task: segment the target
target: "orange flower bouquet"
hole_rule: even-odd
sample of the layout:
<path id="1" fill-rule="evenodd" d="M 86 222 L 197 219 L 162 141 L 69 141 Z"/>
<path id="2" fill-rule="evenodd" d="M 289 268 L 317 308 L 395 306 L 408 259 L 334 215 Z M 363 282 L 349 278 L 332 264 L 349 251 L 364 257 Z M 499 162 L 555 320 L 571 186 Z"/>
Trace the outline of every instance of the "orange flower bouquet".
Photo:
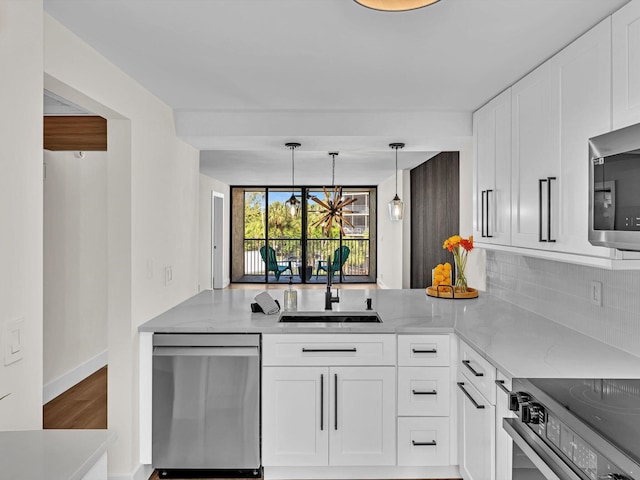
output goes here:
<path id="1" fill-rule="evenodd" d="M 459 235 L 453 235 L 444 241 L 443 247 L 453 254 L 456 267 L 456 276 L 455 283 L 456 291 L 467 292 L 467 280 L 465 274 L 465 269 L 467 260 L 468 252 L 473 249 L 473 237 L 471 236 L 467 239 L 463 238 Z"/>

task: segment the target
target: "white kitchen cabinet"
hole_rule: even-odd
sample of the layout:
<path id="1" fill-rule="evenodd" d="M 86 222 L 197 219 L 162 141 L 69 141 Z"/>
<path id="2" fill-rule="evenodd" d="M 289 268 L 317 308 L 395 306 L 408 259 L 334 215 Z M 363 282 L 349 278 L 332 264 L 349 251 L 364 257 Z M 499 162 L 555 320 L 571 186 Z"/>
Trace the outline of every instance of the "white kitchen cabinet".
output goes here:
<path id="1" fill-rule="evenodd" d="M 510 245 L 511 240 L 511 121 L 511 89 L 507 89 L 473 114 L 474 160 L 474 241 L 480 243 Z"/>
<path id="2" fill-rule="evenodd" d="M 612 75 L 613 89 L 612 94 L 613 104 L 612 113 L 614 130 L 640 122 L 640 1 L 633 0 L 612 15 Z"/>
<path id="3" fill-rule="evenodd" d="M 549 243 L 540 241 L 554 239 L 557 232 L 557 215 L 552 207 L 557 204 L 557 181 L 559 174 L 558 149 L 559 140 L 558 117 L 554 110 L 552 90 L 553 86 L 550 62 L 546 62 L 512 86 L 512 188 L 511 193 L 512 209 L 511 238 L 513 246 L 547 249 Z M 549 214 L 548 201 L 551 201 L 551 218 Z M 549 184 L 551 194 L 549 199 Z"/>
<path id="4" fill-rule="evenodd" d="M 330 415 L 329 464 L 345 466 L 395 465 L 396 461 L 395 451 L 396 447 L 396 417 L 395 390 L 396 376 L 394 367 L 331 367 L 329 371 L 331 379 L 330 394 L 331 402 Z"/>
<path id="5" fill-rule="evenodd" d="M 496 471 L 496 480 L 512 480 L 512 440 L 503 428 L 503 418 L 515 418 L 515 413 L 509 410 L 509 396 L 512 386 L 511 378 L 505 376 L 502 372 L 498 371 L 496 377 L 496 422 L 495 429 L 496 435 L 495 439 Z"/>
<path id="6" fill-rule="evenodd" d="M 401 367 L 398 370 L 398 416 L 450 416 L 449 367 Z"/>
<path id="7" fill-rule="evenodd" d="M 495 467 L 496 409 L 495 405 L 496 393 L 496 369 L 490 363 L 464 342 L 459 342 L 460 359 L 457 376 L 458 395 L 457 400 L 458 409 L 459 453 L 460 470 L 464 480 L 495 480 Z"/>
<path id="8" fill-rule="evenodd" d="M 611 19 L 607 18 L 517 83 L 512 88 L 512 143 L 513 147 L 512 204 L 512 245 L 516 246 L 567 253 L 608 257 L 612 254 L 610 249 L 592 246 L 587 240 L 588 210 L 588 138 L 610 130 L 611 92 Z"/>
<path id="9" fill-rule="evenodd" d="M 612 249 L 590 245 L 587 238 L 588 218 L 588 139 L 611 130 L 611 77 L 610 73 L 611 57 L 611 19 L 607 18 L 553 57 L 550 62 L 553 83 L 552 102 L 555 107 L 553 124 L 558 129 L 557 136 L 560 140 L 558 153 L 553 156 L 558 163 L 557 177 L 558 197 L 552 197 L 552 218 L 558 212 L 557 230 L 553 237 L 557 241 L 547 245 L 549 249 L 568 253 L 607 257 L 611 255 Z"/>
<path id="10" fill-rule="evenodd" d="M 395 465 L 395 430 L 396 418 L 395 395 L 395 367 L 340 367 L 264 367 L 263 372 L 263 404 L 262 408 L 263 464 L 270 466 L 332 466 Z"/>
<path id="11" fill-rule="evenodd" d="M 336 334 L 284 335 L 263 335 L 262 422 L 263 465 L 267 467 L 328 466 L 369 466 L 396 465 L 396 335 L 354 334 Z"/>
<path id="12" fill-rule="evenodd" d="M 461 474 L 465 480 L 491 480 L 495 478 L 495 406 L 489 403 L 463 374 L 459 372 L 458 383 L 461 391 L 458 397 L 458 412 L 460 452 L 459 453 Z"/>
<path id="13" fill-rule="evenodd" d="M 450 423 L 448 417 L 403 417 L 398 419 L 398 464 L 402 466 L 427 466 L 449 465 L 450 461 Z"/>
<path id="14" fill-rule="evenodd" d="M 263 465 L 285 466 L 328 465 L 328 442 L 329 420 L 328 410 L 329 386 L 329 375 L 328 368 L 320 367 L 271 367 L 263 369 L 262 408 L 262 426 L 263 440 L 262 445 Z"/>

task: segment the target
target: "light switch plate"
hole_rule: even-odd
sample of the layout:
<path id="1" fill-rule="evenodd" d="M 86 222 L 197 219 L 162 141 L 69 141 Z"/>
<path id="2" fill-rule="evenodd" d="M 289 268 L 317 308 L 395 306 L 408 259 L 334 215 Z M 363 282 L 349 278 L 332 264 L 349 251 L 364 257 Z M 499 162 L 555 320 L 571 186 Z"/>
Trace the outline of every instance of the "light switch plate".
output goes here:
<path id="1" fill-rule="evenodd" d="M 23 358 L 24 318 L 19 318 L 17 319 L 5 321 L 3 331 L 4 365 L 9 365 Z"/>
<path id="2" fill-rule="evenodd" d="M 593 305 L 602 307 L 602 283 L 598 281 L 591 281 L 591 302 Z"/>
<path id="3" fill-rule="evenodd" d="M 166 266 L 165 269 L 165 286 L 168 286 L 172 284 L 173 277 L 172 266 Z"/>

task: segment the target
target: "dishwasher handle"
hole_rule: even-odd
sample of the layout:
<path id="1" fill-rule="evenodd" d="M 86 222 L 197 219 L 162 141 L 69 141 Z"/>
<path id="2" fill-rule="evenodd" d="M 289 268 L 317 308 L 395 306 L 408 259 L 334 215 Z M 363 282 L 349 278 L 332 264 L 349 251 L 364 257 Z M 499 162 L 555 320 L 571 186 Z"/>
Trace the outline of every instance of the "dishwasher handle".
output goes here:
<path id="1" fill-rule="evenodd" d="M 254 346 L 240 347 L 232 346 L 234 347 L 208 346 L 204 347 L 200 346 L 193 347 L 179 346 L 155 346 L 153 350 L 153 356 L 185 356 L 224 357 L 260 357 L 259 347 Z"/>

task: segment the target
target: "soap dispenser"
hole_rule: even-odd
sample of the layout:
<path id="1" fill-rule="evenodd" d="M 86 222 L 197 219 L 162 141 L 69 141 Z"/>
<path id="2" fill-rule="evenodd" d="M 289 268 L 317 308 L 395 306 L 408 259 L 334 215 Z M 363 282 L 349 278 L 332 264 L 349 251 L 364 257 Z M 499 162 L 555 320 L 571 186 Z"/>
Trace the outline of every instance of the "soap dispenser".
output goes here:
<path id="1" fill-rule="evenodd" d="M 289 280 L 288 289 L 284 293 L 284 311 L 297 311 L 297 291 L 292 289 L 292 276 Z"/>

